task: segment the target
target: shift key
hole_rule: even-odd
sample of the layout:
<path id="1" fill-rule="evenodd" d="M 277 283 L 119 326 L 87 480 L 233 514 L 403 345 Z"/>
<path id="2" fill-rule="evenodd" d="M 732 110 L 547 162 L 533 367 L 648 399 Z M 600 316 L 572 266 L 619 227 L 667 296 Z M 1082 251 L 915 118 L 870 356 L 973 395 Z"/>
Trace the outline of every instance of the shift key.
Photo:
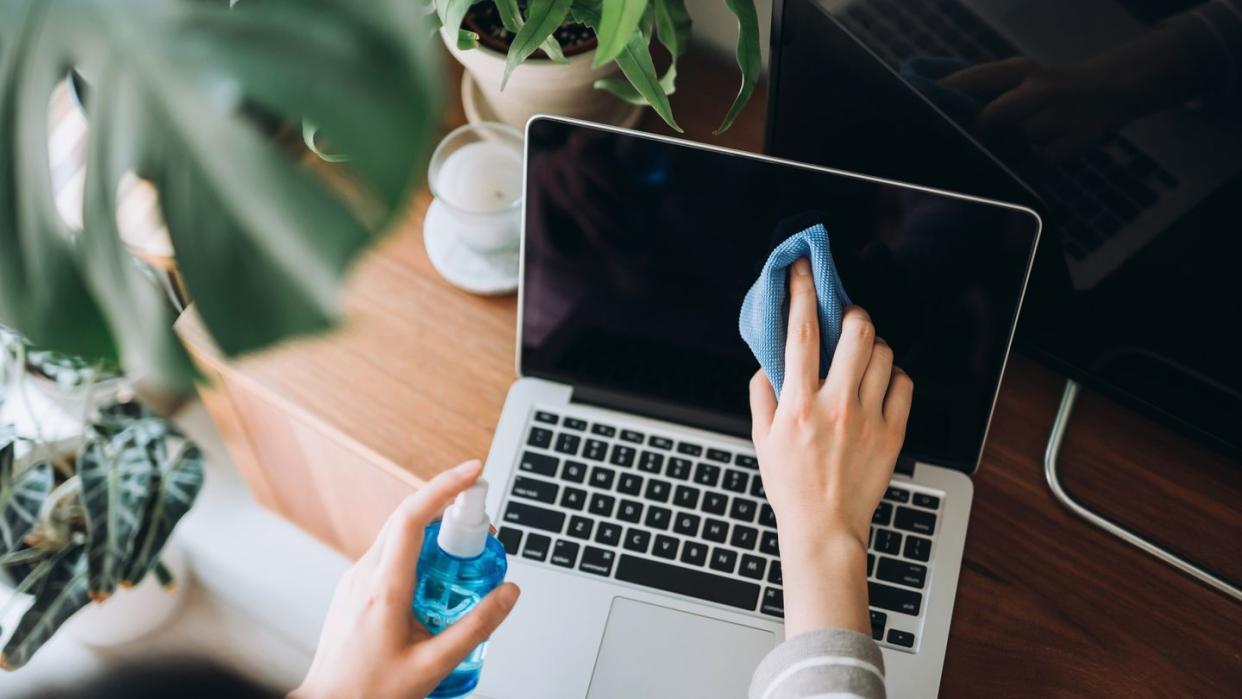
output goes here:
<path id="1" fill-rule="evenodd" d="M 560 533 L 564 523 L 565 517 L 564 513 L 546 509 L 523 503 L 510 501 L 506 508 L 503 520 L 508 523 L 539 529 L 555 533 Z"/>

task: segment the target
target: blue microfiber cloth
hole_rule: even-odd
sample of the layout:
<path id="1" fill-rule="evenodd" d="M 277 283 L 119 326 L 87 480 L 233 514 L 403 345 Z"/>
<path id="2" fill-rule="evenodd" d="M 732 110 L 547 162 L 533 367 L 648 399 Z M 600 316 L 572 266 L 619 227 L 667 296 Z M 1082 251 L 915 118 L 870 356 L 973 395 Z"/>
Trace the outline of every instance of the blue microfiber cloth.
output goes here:
<path id="1" fill-rule="evenodd" d="M 809 257 L 814 283 L 817 290 L 821 346 L 820 359 L 820 377 L 824 377 L 840 337 L 844 308 L 850 303 L 834 264 L 827 232 L 822 224 L 815 224 L 783 241 L 772 251 L 757 280 L 747 293 L 743 301 L 739 318 L 740 333 L 769 378 L 778 397 L 784 380 L 784 364 L 788 318 L 788 268 L 800 257 Z"/>

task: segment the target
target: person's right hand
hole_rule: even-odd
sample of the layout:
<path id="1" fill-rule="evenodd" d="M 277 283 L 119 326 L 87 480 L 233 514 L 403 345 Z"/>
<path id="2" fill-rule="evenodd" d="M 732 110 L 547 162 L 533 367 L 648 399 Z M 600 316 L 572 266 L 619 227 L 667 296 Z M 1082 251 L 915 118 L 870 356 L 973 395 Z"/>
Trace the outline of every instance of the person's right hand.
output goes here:
<path id="1" fill-rule="evenodd" d="M 845 309 L 841 336 L 825 381 L 819 380 L 819 337 L 817 299 L 808 261 L 800 258 L 791 268 L 789 312 L 784 381 L 779 404 L 765 373 L 760 370 L 750 382 L 753 436 L 766 495 L 777 519 L 785 588 L 786 632 L 790 637 L 804 630 L 842 626 L 868 633 L 865 557 L 872 515 L 889 483 L 901 447 L 912 400 L 913 383 L 907 374 L 893 365 L 893 350 L 877 337 L 869 315 L 856 305 Z"/>

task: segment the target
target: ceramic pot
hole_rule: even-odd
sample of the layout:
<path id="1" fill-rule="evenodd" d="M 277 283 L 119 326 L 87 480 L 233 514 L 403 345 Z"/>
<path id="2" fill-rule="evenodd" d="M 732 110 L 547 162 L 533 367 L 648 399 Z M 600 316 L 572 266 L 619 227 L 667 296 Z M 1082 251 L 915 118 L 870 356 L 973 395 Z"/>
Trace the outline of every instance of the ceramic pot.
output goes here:
<path id="1" fill-rule="evenodd" d="M 131 588 L 119 588 L 106 600 L 100 603 L 91 603 L 76 613 L 65 625 L 64 631 L 86 645 L 97 647 L 117 646 L 135 641 L 159 629 L 172 619 L 183 604 L 191 579 L 190 567 L 184 553 L 174 537 L 168 543 L 161 554 L 161 560 L 173 575 L 174 585 L 171 589 L 163 588 L 154 574 L 149 574 L 137 585 Z"/>
<path id="2" fill-rule="evenodd" d="M 611 124 L 630 125 L 637 119 L 640 110 L 592 86 L 597 79 L 620 75 L 619 69 L 614 62 L 595 70 L 591 68 L 595 50 L 567 57 L 567 62 L 563 64 L 540 58 L 530 58 L 515 69 L 502 92 L 501 85 L 506 63 L 505 54 L 484 46 L 467 50 L 458 49 L 454 38 L 441 28 L 441 37 L 449 51 L 468 73 L 462 84 L 462 98 L 469 121 L 490 120 L 500 121 L 523 131 L 529 118 L 537 114 L 552 114 Z"/>

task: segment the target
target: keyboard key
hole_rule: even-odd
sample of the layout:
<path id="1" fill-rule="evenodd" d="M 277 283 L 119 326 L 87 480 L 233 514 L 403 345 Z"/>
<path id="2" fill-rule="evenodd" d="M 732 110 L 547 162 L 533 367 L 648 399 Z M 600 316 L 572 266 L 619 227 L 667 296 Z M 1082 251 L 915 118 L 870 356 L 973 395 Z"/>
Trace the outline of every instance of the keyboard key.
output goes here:
<path id="1" fill-rule="evenodd" d="M 557 436 L 555 451 L 569 455 L 576 455 L 581 442 L 581 438 L 573 434 L 563 432 Z"/>
<path id="2" fill-rule="evenodd" d="M 631 443 L 642 444 L 644 440 L 644 434 L 631 430 L 622 430 L 620 434 L 620 439 Z"/>
<path id="3" fill-rule="evenodd" d="M 646 553 L 650 544 L 651 534 L 644 530 L 633 528 L 629 528 L 626 533 L 624 544 L 625 549 L 641 553 Z"/>
<path id="4" fill-rule="evenodd" d="M 759 548 L 761 552 L 770 555 L 775 556 L 779 556 L 779 540 L 776 531 L 764 531 L 761 536 Z"/>
<path id="5" fill-rule="evenodd" d="M 527 451 L 522 454 L 519 464 L 519 469 L 537 474 L 551 477 L 555 476 L 559 461 L 556 457 Z"/>
<path id="6" fill-rule="evenodd" d="M 706 453 L 706 458 L 713 461 L 727 464 L 731 462 L 732 458 L 730 453 L 724 450 L 719 449 L 709 448 Z"/>
<path id="7" fill-rule="evenodd" d="M 633 447 L 620 444 L 614 444 L 609 462 L 617 466 L 628 467 L 633 465 L 638 450 Z"/>
<path id="8" fill-rule="evenodd" d="M 765 588 L 762 603 L 760 609 L 762 613 L 783 619 L 784 614 L 783 607 L 783 592 L 779 589 L 769 587 Z"/>
<path id="9" fill-rule="evenodd" d="M 613 496 L 596 493 L 592 495 L 588 510 L 592 514 L 603 517 L 611 517 L 616 500 Z"/>
<path id="10" fill-rule="evenodd" d="M 678 444 L 677 449 L 678 453 L 696 457 L 701 455 L 703 451 L 702 447 L 698 445 L 682 442 Z"/>
<path id="11" fill-rule="evenodd" d="M 897 588 L 869 581 L 868 590 L 870 605 L 881 609 L 903 613 L 913 616 L 917 616 L 921 610 L 922 594 L 917 592 Z"/>
<path id="12" fill-rule="evenodd" d="M 685 595 L 706 601 L 753 611 L 758 603 L 761 588 L 757 584 L 725 577 L 662 562 L 623 554 L 619 560 L 616 575 L 617 580 Z"/>
<path id="13" fill-rule="evenodd" d="M 602 544 L 614 546 L 620 544 L 622 529 L 620 525 L 608 522 L 600 522 L 596 530 L 595 541 Z M 571 522 L 571 534 L 573 526 Z"/>
<path id="14" fill-rule="evenodd" d="M 914 634 L 896 629 L 889 629 L 887 636 L 887 641 L 892 644 L 909 648 L 913 647 L 915 639 Z"/>
<path id="15" fill-rule="evenodd" d="M 874 512 L 872 520 L 872 524 L 888 526 L 891 519 L 892 515 L 892 505 L 887 502 L 881 502 Z"/>
<path id="16" fill-rule="evenodd" d="M 891 486 L 887 488 L 884 499 L 903 503 L 908 502 L 910 495 L 910 491 Z"/>
<path id="17" fill-rule="evenodd" d="M 897 555 L 900 550 L 902 535 L 894 531 L 883 529 L 876 529 L 874 535 L 874 542 L 872 548 L 878 552 L 888 554 Z"/>
<path id="18" fill-rule="evenodd" d="M 585 446 L 582 456 L 594 461 L 604 461 L 607 451 L 608 442 L 592 439 L 586 439 Z"/>
<path id="19" fill-rule="evenodd" d="M 562 540 L 557 540 L 552 553 L 551 563 L 563 567 L 572 568 L 576 561 L 579 549 L 579 545 L 573 542 Z"/>
<path id="20" fill-rule="evenodd" d="M 876 570 L 876 577 L 880 580 L 901 584 L 920 589 L 924 587 L 927 570 L 926 566 L 918 564 L 886 557 L 881 557 Z"/>
<path id="21" fill-rule="evenodd" d="M 667 508 L 652 505 L 647 508 L 647 514 L 644 523 L 650 527 L 662 530 L 668 530 L 673 512 Z"/>
<path id="22" fill-rule="evenodd" d="M 697 484 L 714 487 L 718 484 L 721 472 L 721 467 L 703 462 L 699 462 L 696 467 L 694 476 L 694 480 Z"/>
<path id="23" fill-rule="evenodd" d="M 559 506 L 570 509 L 580 511 L 586 506 L 587 492 L 577 488 L 567 487 L 563 489 Z"/>
<path id="24" fill-rule="evenodd" d="M 894 522 L 894 526 L 899 529 L 930 535 L 934 533 L 936 519 L 936 515 L 928 512 L 921 511 L 906 507 L 898 507 Z"/>
<path id="25" fill-rule="evenodd" d="M 544 411 L 535 411 L 534 416 L 535 421 L 547 424 L 556 425 L 558 422 L 558 417 L 554 414 Z"/>
<path id="26" fill-rule="evenodd" d="M 665 535 L 657 535 L 652 550 L 652 554 L 658 557 L 675 560 L 679 546 L 679 542 L 676 538 Z"/>
<path id="27" fill-rule="evenodd" d="M 938 509 L 940 502 L 939 497 L 929 495 L 921 493 L 914 493 L 912 504 L 929 509 Z"/>
<path id="28" fill-rule="evenodd" d="M 515 496 L 531 499 L 550 504 L 555 504 L 559 488 L 557 484 L 537 479 L 518 476 L 514 481 L 512 492 Z"/>
<path id="29" fill-rule="evenodd" d="M 733 527 L 733 532 L 729 542 L 734 547 L 746 550 L 753 550 L 756 545 L 758 537 L 758 530 L 754 528 L 738 524 Z"/>
<path id="30" fill-rule="evenodd" d="M 584 482 L 587 474 L 587 464 L 580 462 L 567 460 L 562 468 L 561 479 L 569 482 L 580 483 Z"/>
<path id="31" fill-rule="evenodd" d="M 727 540 L 729 524 L 726 522 L 719 520 L 708 518 L 705 522 L 702 534 L 702 538 L 719 543 L 723 543 Z"/>
<path id="32" fill-rule="evenodd" d="M 713 514 L 724 515 L 727 510 L 728 497 L 722 494 L 711 492 L 706 492 L 703 498 L 702 510 L 708 513 Z"/>
<path id="33" fill-rule="evenodd" d="M 508 555 L 515 557 L 518 553 L 523 532 L 520 530 L 507 527 L 501 527 L 497 533 L 497 537 L 504 547 Z"/>
<path id="34" fill-rule="evenodd" d="M 730 517 L 741 521 L 750 522 L 754 521 L 758 507 L 756 502 L 747 499 L 735 497 L 732 502 L 730 510 Z"/>
<path id="35" fill-rule="evenodd" d="M 655 436 L 653 435 L 648 438 L 648 444 L 653 447 L 664 450 L 670 450 L 673 446 L 672 440 L 667 438 Z"/>
<path id="36" fill-rule="evenodd" d="M 744 577 L 762 580 L 767 566 L 766 560 L 757 556 L 747 554 L 742 556 L 741 563 L 738 573 Z"/>
<path id="37" fill-rule="evenodd" d="M 885 613 L 873 610 L 869 610 L 870 614 L 871 633 L 873 639 L 878 641 L 883 639 L 884 632 L 887 620 L 887 616 Z"/>
<path id="38" fill-rule="evenodd" d="M 932 541 L 928 539 L 912 535 L 907 535 L 904 550 L 904 556 L 910 559 L 924 562 L 929 561 Z"/>
<path id="39" fill-rule="evenodd" d="M 708 547 L 704 544 L 697 542 L 687 541 L 682 549 L 681 562 L 692 565 L 701 566 L 705 564 L 708 552 Z"/>
<path id="40" fill-rule="evenodd" d="M 739 454 L 735 456 L 734 463 L 739 466 L 757 470 L 758 468 L 758 464 L 757 459 L 753 456 Z"/>
<path id="41" fill-rule="evenodd" d="M 680 485 L 675 489 L 674 499 L 673 501 L 675 505 L 688 509 L 693 509 L 697 508 L 700 494 L 699 490 L 690 486 Z"/>
<path id="42" fill-rule="evenodd" d="M 609 468 L 601 466 L 597 466 L 592 469 L 589 484 L 594 487 L 605 490 L 611 490 L 615 479 L 616 472 Z"/>
<path id="43" fill-rule="evenodd" d="M 646 499 L 664 503 L 668 501 L 671 493 L 671 483 L 653 478 L 648 480 L 645 495 Z"/>
<path id="44" fill-rule="evenodd" d="M 516 525 L 544 530 L 559 534 L 564 524 L 566 514 L 519 502 L 510 501 L 507 506 L 503 521 Z"/>
<path id="45" fill-rule="evenodd" d="M 615 552 L 611 550 L 602 549 L 591 546 L 586 546 L 579 566 L 579 570 L 605 576 L 609 576 L 612 571 L 613 564 L 615 557 Z"/>
<path id="46" fill-rule="evenodd" d="M 528 445 L 541 448 L 548 448 L 551 443 L 553 434 L 551 430 L 538 427 L 533 427 L 527 441 Z"/>
<path id="47" fill-rule="evenodd" d="M 783 584 L 782 566 L 779 560 L 773 560 L 769 568 L 768 581 L 773 584 L 779 585 Z"/>
<path id="48" fill-rule="evenodd" d="M 541 561 L 546 560 L 548 554 L 551 546 L 551 538 L 542 534 L 530 533 L 526 538 L 526 543 L 522 552 L 522 556 L 529 559 Z"/>
<path id="49" fill-rule="evenodd" d="M 567 532 L 569 536 L 582 539 L 589 539 L 594 525 L 593 520 L 581 516 L 575 515 L 570 518 L 569 526 Z"/>
<path id="50" fill-rule="evenodd" d="M 639 502 L 626 499 L 622 500 L 617 512 L 617 518 L 625 522 L 637 523 L 641 521 L 643 509 L 643 505 Z"/>
<path id="51" fill-rule="evenodd" d="M 592 426 L 591 431 L 594 434 L 606 437 L 613 437 L 616 433 L 616 428 L 610 426 L 596 423 Z"/>
<path id="52" fill-rule="evenodd" d="M 679 534 L 690 537 L 694 537 L 698 535 L 698 530 L 700 522 L 700 516 L 687 513 L 680 513 L 674 519 L 674 531 Z"/>
<path id="53" fill-rule="evenodd" d="M 761 477 L 757 473 L 751 480 L 750 495 L 760 499 L 766 499 L 766 494 Z"/>
<path id="54" fill-rule="evenodd" d="M 586 429 L 587 425 L 586 421 L 576 418 L 566 417 L 563 422 L 563 428 L 579 431 L 582 431 Z"/>
<path id="55" fill-rule="evenodd" d="M 712 569 L 722 572 L 729 573 L 733 573 L 736 566 L 738 555 L 736 552 L 719 547 L 713 548 L 711 559 L 709 564 Z"/>
<path id="56" fill-rule="evenodd" d="M 668 461 L 668 465 L 666 473 L 668 477 L 680 480 L 689 480 L 691 476 L 691 468 L 692 462 L 688 459 L 677 457 L 671 457 Z"/>
<path id="57" fill-rule="evenodd" d="M 665 459 L 664 455 L 650 451 L 643 451 L 639 459 L 638 465 L 638 469 L 645 472 L 658 474 L 661 470 Z"/>
<path id="58" fill-rule="evenodd" d="M 630 473 L 622 473 L 618 481 L 617 490 L 621 494 L 637 496 L 641 494 L 642 490 L 643 480 L 640 476 Z"/>
<path id="59" fill-rule="evenodd" d="M 749 475 L 741 471 L 727 468 L 722 486 L 726 490 L 738 493 L 745 493 L 748 485 Z"/>
<path id="60" fill-rule="evenodd" d="M 866 570 L 868 578 L 872 575 L 875 561 L 875 556 L 871 553 L 867 553 L 867 565 Z"/>
<path id="61" fill-rule="evenodd" d="M 763 526 L 775 528 L 777 525 L 774 511 L 769 504 L 765 503 L 761 505 L 760 511 L 759 522 Z"/>

